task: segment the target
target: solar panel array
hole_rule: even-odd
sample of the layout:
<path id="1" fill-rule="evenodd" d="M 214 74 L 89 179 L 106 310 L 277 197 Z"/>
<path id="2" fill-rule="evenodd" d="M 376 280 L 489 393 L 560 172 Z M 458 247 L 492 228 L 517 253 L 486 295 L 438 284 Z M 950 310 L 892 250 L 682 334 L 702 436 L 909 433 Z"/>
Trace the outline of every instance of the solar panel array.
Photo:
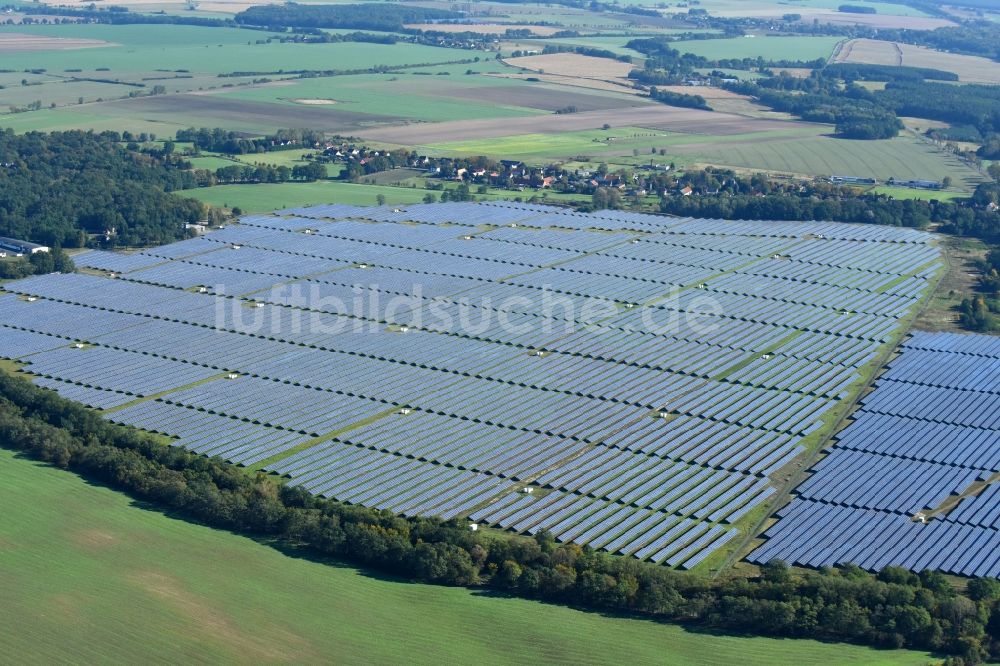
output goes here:
<path id="1" fill-rule="evenodd" d="M 586 214 L 527 204 L 457 204 L 369 208 L 335 205 L 255 216 L 198 238 L 126 255 L 91 251 L 75 257 L 85 274 L 39 276 L 7 284 L 0 298 L 1 354 L 22 361 L 44 386 L 105 411 L 106 418 L 170 436 L 178 446 L 279 473 L 315 494 L 411 515 L 459 517 L 529 534 L 548 528 L 560 539 L 679 567 L 692 567 L 739 535 L 735 524 L 774 495 L 773 476 L 803 451 L 803 440 L 817 430 L 924 294 L 939 263 L 932 236 L 911 230 L 821 223 L 694 221 L 618 211 Z"/>
<path id="2" fill-rule="evenodd" d="M 765 533 L 767 541 L 750 555 L 749 560 L 762 563 L 776 558 L 811 567 L 851 562 L 873 571 L 893 564 L 914 570 L 935 569 L 962 575 L 1000 577 L 1000 421 L 995 410 L 1000 401 L 1000 337 L 943 333 L 917 333 L 903 344 L 903 353 L 892 362 L 851 423 L 839 436 L 837 444 L 797 489 L 797 497 L 779 513 L 780 520 Z"/>

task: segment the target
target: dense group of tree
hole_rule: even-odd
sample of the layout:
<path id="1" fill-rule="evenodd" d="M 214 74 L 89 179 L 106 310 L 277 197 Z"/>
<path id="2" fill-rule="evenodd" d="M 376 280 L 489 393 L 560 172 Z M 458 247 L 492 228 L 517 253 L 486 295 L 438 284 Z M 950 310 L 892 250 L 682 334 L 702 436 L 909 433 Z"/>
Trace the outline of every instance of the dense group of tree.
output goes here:
<path id="1" fill-rule="evenodd" d="M 876 8 L 864 5 L 856 5 L 845 4 L 838 6 L 838 11 L 844 13 L 867 14 L 876 14 L 877 12 Z"/>
<path id="2" fill-rule="evenodd" d="M 17 377 L 0 373 L 0 444 L 126 492 L 181 517 L 222 528 L 250 534 L 307 554 L 338 557 L 411 579 L 440 584 L 488 587 L 531 598 L 684 622 L 700 627 L 774 636 L 807 637 L 895 647 L 915 647 L 955 655 L 957 663 L 973 664 L 1000 653 L 999 586 L 995 580 L 971 580 L 966 595 L 960 595 L 941 574 L 888 568 L 876 576 L 851 566 L 797 574 L 778 561 L 763 567 L 759 577 L 713 581 L 624 557 L 617 557 L 571 544 L 559 544 L 545 531 L 531 539 L 474 533 L 458 521 L 412 518 L 315 497 L 298 488 L 279 485 L 263 474 L 251 475 L 234 466 L 165 445 L 138 431 L 109 423 L 95 413 Z"/>
<path id="3" fill-rule="evenodd" d="M 1000 88 L 969 85 L 957 86 L 925 80 L 952 81 L 957 78 L 952 74 L 932 69 L 870 65 L 836 64 L 815 69 L 809 77 L 796 77 L 783 73 L 753 82 L 728 83 L 727 87 L 731 90 L 754 96 L 762 103 L 774 109 L 794 114 L 806 120 L 836 124 L 836 134 L 845 138 L 871 139 L 892 138 L 902 126 L 897 116 L 913 116 L 973 127 L 984 135 L 1000 127 Z M 886 81 L 884 90 L 870 91 L 856 81 Z"/>
<path id="4" fill-rule="evenodd" d="M 195 187 L 197 182 L 189 164 L 176 156 L 159 156 L 137 152 L 122 145 L 122 136 L 113 132 L 98 133 L 79 131 L 16 134 L 11 130 L 0 130 L 0 234 L 53 246 L 76 247 L 86 245 L 89 235 L 95 235 L 100 243 L 108 245 L 160 244 L 186 237 L 185 224 L 198 222 L 204 215 L 204 206 L 195 200 L 171 195 L 170 192 Z"/>
<path id="5" fill-rule="evenodd" d="M 628 55 L 615 53 L 606 49 L 592 47 L 557 44 L 547 44 L 543 50 L 543 54 L 568 53 L 575 53 L 581 55 L 611 59 L 627 63 L 632 63 L 632 57 Z"/>
<path id="6" fill-rule="evenodd" d="M 649 94 L 651 98 L 664 104 L 678 107 L 693 108 L 707 110 L 712 110 L 702 95 L 679 93 L 650 87 Z"/>
<path id="7" fill-rule="evenodd" d="M 1000 42 L 996 37 L 996 23 L 986 20 L 968 21 L 959 26 L 938 28 L 934 30 L 892 29 L 879 28 L 877 35 L 878 39 L 889 41 L 897 41 L 924 46 L 948 52 L 977 55 L 1000 61 Z"/>
<path id="8" fill-rule="evenodd" d="M 894 112 L 879 104 L 869 90 L 850 82 L 841 87 L 838 79 L 816 75 L 805 79 L 789 76 L 783 72 L 778 76 L 753 82 L 747 81 L 726 84 L 727 89 L 754 97 L 762 104 L 776 110 L 792 114 L 808 121 L 835 125 L 835 134 L 841 138 L 856 139 L 882 139 L 895 137 L 903 126 Z"/>
<path id="9" fill-rule="evenodd" d="M 792 181 L 783 182 L 770 180 L 763 174 L 748 176 L 738 175 L 730 170 L 709 167 L 703 170 L 690 170 L 676 177 L 668 173 L 652 177 L 650 187 L 670 191 L 686 186 L 691 186 L 696 196 L 665 196 L 661 201 L 661 211 L 670 214 L 696 217 L 755 220 L 824 220 L 922 228 L 937 224 L 943 232 L 982 239 L 989 243 L 1000 243 L 1000 214 L 989 205 L 1000 202 L 1000 184 L 980 184 L 970 201 L 925 201 L 909 199 L 898 200 L 886 195 L 861 193 L 858 189 L 815 181 L 808 184 Z"/>
<path id="10" fill-rule="evenodd" d="M 911 116 L 942 121 L 957 125 L 974 127 L 984 138 L 1000 132 L 1000 87 L 968 84 L 956 86 L 943 83 L 908 81 L 894 81 L 887 83 L 885 89 L 874 93 L 874 99 L 883 106 L 902 116 Z"/>
<path id="11" fill-rule="evenodd" d="M 896 81 L 920 81 L 925 80 L 948 81 L 959 81 L 958 75 L 952 72 L 928 68 L 905 66 L 850 63 L 833 63 L 823 67 L 821 72 L 822 76 L 838 78 L 847 81 L 879 81 L 883 82 Z"/>
<path id="12" fill-rule="evenodd" d="M 75 266 L 71 258 L 60 247 L 56 247 L 47 252 L 38 252 L 26 257 L 0 260 L 0 279 L 18 279 L 30 276 L 55 272 L 69 273 L 75 271 Z"/>
<path id="13" fill-rule="evenodd" d="M 178 130 L 176 134 L 177 141 L 193 143 L 196 149 L 234 155 L 318 147 L 325 140 L 323 132 L 309 129 L 280 129 L 273 134 L 260 137 L 247 136 L 246 134 L 218 128 L 203 128 L 197 129 L 193 128 Z"/>
<path id="14" fill-rule="evenodd" d="M 235 15 L 234 19 L 237 24 L 273 27 L 301 27 L 397 31 L 403 30 L 406 23 L 424 23 L 437 20 L 462 18 L 462 14 L 452 11 L 392 3 L 376 4 L 347 4 L 325 5 L 289 3 L 280 5 L 264 5 L 251 7 Z"/>

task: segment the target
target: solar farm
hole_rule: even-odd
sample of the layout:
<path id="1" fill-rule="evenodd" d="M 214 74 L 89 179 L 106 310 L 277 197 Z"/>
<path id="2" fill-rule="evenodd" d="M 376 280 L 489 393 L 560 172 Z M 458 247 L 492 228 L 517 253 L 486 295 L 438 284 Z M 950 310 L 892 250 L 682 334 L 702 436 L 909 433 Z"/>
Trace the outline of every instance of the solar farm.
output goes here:
<path id="1" fill-rule="evenodd" d="M 943 266 L 933 235 L 909 229 L 829 223 L 700 221 L 624 212 L 577 213 L 551 207 L 497 201 L 371 208 L 331 205 L 252 216 L 202 237 L 130 254 L 91 251 L 75 256 L 78 273 L 38 276 L 4 284 L 0 297 L 0 356 L 16 361 L 41 385 L 100 410 L 108 420 L 163 434 L 177 446 L 276 474 L 316 495 L 408 515 L 441 516 L 525 534 L 548 530 L 558 539 L 680 568 L 692 568 L 744 535 L 777 496 L 784 470 L 823 443 L 903 332 Z M 815 475 L 773 529 L 789 533 L 782 553 L 796 545 L 795 510 L 871 511 L 912 524 L 905 513 L 937 496 L 875 498 L 859 509 L 828 501 Z M 962 463 L 905 459 L 888 471 L 902 479 L 937 465 L 938 492 L 974 483 L 990 466 L 972 455 Z M 905 420 L 916 402 L 906 395 L 885 407 L 866 406 L 861 418 Z M 850 443 L 847 430 L 835 456 L 884 455 Z M 913 388 L 901 359 L 882 383 Z M 953 390 L 950 361 L 942 366 L 937 391 Z M 774 533 L 757 559 L 778 553 L 783 540 Z"/>
<path id="2" fill-rule="evenodd" d="M 813 567 L 849 562 L 874 571 L 893 564 L 917 571 L 931 569 L 969 576 L 1000 577 L 1000 443 L 1000 416 L 996 409 L 1000 395 L 1000 337 L 919 332 L 903 344 L 902 354 L 893 361 L 850 425 L 840 434 L 835 448 L 814 468 L 812 476 L 797 489 L 794 501 L 779 512 L 779 521 L 765 533 L 768 541 L 749 555 L 752 561 L 765 562 L 775 558 Z"/>

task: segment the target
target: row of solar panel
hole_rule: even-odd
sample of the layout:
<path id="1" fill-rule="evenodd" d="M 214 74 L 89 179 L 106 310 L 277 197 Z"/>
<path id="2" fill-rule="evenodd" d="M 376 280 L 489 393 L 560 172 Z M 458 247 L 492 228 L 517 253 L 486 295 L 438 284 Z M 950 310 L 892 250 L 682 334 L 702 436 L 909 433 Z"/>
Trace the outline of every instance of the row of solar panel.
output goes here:
<path id="1" fill-rule="evenodd" d="M 874 570 L 892 564 L 915 570 L 936 569 L 963 575 L 1000 576 L 1000 560 L 996 553 L 1000 531 L 1000 484 L 995 483 L 1000 467 L 1000 433 L 996 421 L 993 368 L 997 360 L 989 354 L 996 341 L 986 336 L 917 333 L 903 345 L 903 354 L 894 360 L 851 424 L 838 436 L 837 447 L 812 470 L 812 475 L 796 489 L 797 497 L 780 514 L 780 520 L 765 533 L 766 543 L 749 555 L 752 561 L 763 562 L 776 558 L 811 567 L 849 562 Z"/>
<path id="2" fill-rule="evenodd" d="M 552 226 L 573 229 L 600 228 L 604 229 L 677 230 L 688 234 L 800 237 L 809 235 L 854 240 L 902 243 L 928 243 L 931 236 L 914 230 L 874 225 L 846 225 L 838 223 L 758 222 L 711 220 L 696 220 L 620 211 L 602 211 L 594 213 L 575 213 L 552 207 L 511 202 L 484 202 L 480 203 L 411 205 L 404 208 L 375 208 L 340 206 L 321 206 L 282 210 L 278 214 L 330 219 L 352 217 L 376 220 L 421 222 L 435 224 L 464 224 L 468 226 L 517 223 L 543 228 Z"/>

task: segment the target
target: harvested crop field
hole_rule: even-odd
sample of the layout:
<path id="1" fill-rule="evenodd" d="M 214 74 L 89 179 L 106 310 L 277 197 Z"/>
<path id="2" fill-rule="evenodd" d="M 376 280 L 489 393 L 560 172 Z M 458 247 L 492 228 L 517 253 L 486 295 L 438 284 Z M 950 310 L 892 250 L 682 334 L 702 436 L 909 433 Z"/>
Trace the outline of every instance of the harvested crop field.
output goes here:
<path id="1" fill-rule="evenodd" d="M 552 111 L 573 106 L 580 112 L 649 106 L 656 103 L 634 95 L 575 92 L 540 84 L 534 85 L 502 86 L 481 86 L 453 89 L 446 92 L 447 96 L 503 105 L 510 105 Z"/>
<path id="2" fill-rule="evenodd" d="M 962 82 L 994 84 L 1000 83 L 1000 64 L 982 57 L 947 53 L 919 46 L 868 39 L 854 39 L 845 43 L 833 57 L 833 62 L 840 62 L 887 65 L 899 65 L 931 68 L 953 72 L 958 75 Z"/>
<path id="3" fill-rule="evenodd" d="M 675 132 L 715 135 L 729 135 L 786 130 L 800 128 L 810 124 L 794 121 L 757 119 L 731 114 L 673 107 L 658 104 L 638 108 L 533 117 L 471 120 L 372 128 L 360 133 L 367 139 L 402 145 L 425 145 L 450 142 L 459 137 L 464 140 L 493 138 L 535 133 L 575 131 L 600 128 L 606 123 L 613 127 L 634 126 L 667 130 Z"/>
<path id="4" fill-rule="evenodd" d="M 561 86 L 622 93 L 633 95 L 645 94 L 635 88 L 626 80 L 619 79 L 609 80 L 603 80 L 580 77 L 571 77 L 530 72 L 515 74 L 487 74 L 491 77 L 522 80 L 533 79 L 547 83 L 553 83 Z"/>
<path id="5" fill-rule="evenodd" d="M 880 14 L 859 14 L 830 11 L 812 13 L 802 12 L 804 22 L 812 23 L 815 19 L 821 23 L 840 25 L 857 25 L 875 28 L 925 30 L 931 30 L 942 27 L 955 26 L 954 22 L 947 19 L 932 17 L 904 16 Z"/>
<path id="6" fill-rule="evenodd" d="M 480 34 L 503 35 L 509 30 L 530 30 L 532 34 L 543 36 L 549 36 L 565 29 L 560 27 L 532 25 L 500 24 L 443 24 L 423 23 L 421 24 L 407 24 L 405 28 L 410 29 L 448 33 L 454 33 L 471 32 Z"/>
<path id="7" fill-rule="evenodd" d="M 569 53 L 528 56 L 506 59 L 505 62 L 509 65 L 553 75 L 607 80 L 616 79 L 624 79 L 633 68 L 631 64 L 605 58 L 601 58 Z"/>
<path id="8" fill-rule="evenodd" d="M 41 51 L 79 49 L 115 46 L 116 45 L 102 40 L 84 39 L 59 38 L 17 33 L 0 33 L 0 53 L 8 54 Z"/>
<path id="9" fill-rule="evenodd" d="M 236 99 L 215 95 L 160 95 L 95 104 L 91 109 L 96 112 L 112 111 L 133 117 L 137 116 L 149 121 L 183 125 L 187 122 L 186 118 L 193 118 L 203 123 L 211 123 L 239 130 L 247 127 L 258 128 L 311 128 L 331 132 L 352 132 L 374 123 L 395 123 L 403 120 L 397 117 L 354 112 L 314 105 L 293 106 Z"/>

